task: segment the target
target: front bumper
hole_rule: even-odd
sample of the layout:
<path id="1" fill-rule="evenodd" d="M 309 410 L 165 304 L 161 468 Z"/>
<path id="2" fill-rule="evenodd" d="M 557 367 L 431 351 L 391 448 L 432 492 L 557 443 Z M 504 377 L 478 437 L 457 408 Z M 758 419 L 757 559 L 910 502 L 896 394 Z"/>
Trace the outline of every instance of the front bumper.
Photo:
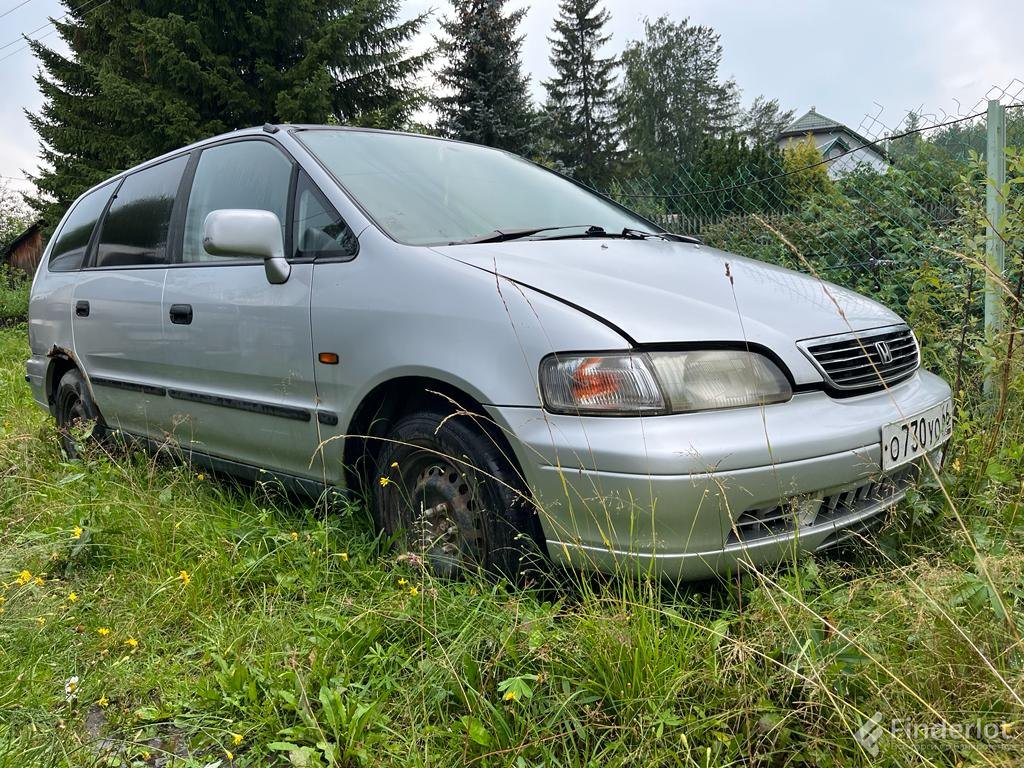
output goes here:
<path id="1" fill-rule="evenodd" d="M 605 571 L 628 570 L 650 572 L 672 579 L 694 579 L 733 571 L 743 563 L 766 564 L 831 545 L 845 532 L 867 524 L 905 495 L 906 483 L 879 489 L 870 484 L 880 478 L 881 426 L 932 407 L 951 395 L 944 380 L 923 371 L 887 391 L 837 400 L 821 392 L 798 393 L 790 402 L 764 407 L 647 418 L 583 417 L 548 414 L 537 408 L 490 407 L 491 415 L 510 435 L 522 468 L 539 504 L 549 555 L 558 562 Z M 738 536 L 738 523 L 755 510 L 771 509 L 785 500 L 842 497 L 857 488 L 862 497 L 831 515 L 821 515 L 777 533 Z"/>

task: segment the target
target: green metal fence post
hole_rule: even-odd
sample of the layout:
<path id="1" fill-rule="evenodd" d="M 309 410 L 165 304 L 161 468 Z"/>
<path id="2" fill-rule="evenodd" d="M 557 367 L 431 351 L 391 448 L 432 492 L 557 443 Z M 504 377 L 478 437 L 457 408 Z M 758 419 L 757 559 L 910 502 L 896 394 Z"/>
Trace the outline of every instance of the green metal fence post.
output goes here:
<path id="1" fill-rule="evenodd" d="M 1005 214 L 1005 198 L 1004 194 L 1006 162 L 1005 145 L 1006 138 L 1005 119 L 1005 109 L 998 100 L 989 100 L 987 111 L 987 131 L 986 248 L 985 323 L 986 339 L 991 344 L 997 343 L 1002 335 L 1004 328 L 1005 299 L 1000 281 L 1005 273 L 1005 244 L 1002 236 Z M 992 395 L 997 391 L 996 372 L 991 370 L 985 377 L 984 390 L 986 395 Z"/>

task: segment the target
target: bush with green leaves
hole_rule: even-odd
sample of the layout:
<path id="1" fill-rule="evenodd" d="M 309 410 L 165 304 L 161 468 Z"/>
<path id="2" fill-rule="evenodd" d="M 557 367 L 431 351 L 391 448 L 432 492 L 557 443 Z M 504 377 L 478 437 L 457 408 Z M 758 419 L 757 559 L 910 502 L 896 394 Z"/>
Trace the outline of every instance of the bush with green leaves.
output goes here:
<path id="1" fill-rule="evenodd" d="M 30 279 L 22 272 L 18 270 L 11 270 L 4 265 L 0 265 L 0 324 L 24 320 L 27 316 L 29 299 Z"/>

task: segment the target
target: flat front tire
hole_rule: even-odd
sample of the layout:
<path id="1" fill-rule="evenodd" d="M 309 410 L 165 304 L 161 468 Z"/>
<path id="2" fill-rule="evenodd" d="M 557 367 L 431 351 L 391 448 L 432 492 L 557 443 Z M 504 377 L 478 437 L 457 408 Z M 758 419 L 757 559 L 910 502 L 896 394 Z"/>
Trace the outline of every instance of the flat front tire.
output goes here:
<path id="1" fill-rule="evenodd" d="M 480 420 L 467 414 L 428 408 L 414 411 L 396 420 L 379 454 L 373 488 L 375 523 L 403 550 L 419 556 L 440 576 L 453 578 L 467 572 L 481 571 L 520 582 L 543 568 L 542 539 L 537 512 L 505 442 L 483 427 Z"/>

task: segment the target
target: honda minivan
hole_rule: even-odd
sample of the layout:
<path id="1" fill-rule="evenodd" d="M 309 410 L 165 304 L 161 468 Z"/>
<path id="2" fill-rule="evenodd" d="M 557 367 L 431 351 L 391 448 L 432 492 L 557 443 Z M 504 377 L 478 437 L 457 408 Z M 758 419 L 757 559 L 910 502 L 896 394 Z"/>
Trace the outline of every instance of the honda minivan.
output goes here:
<path id="1" fill-rule="evenodd" d="M 697 578 L 753 567 L 831 546 L 877 522 L 927 467 L 936 468 L 953 425 L 950 389 L 920 366 L 919 342 L 899 316 L 865 297 L 803 274 L 723 252 L 673 233 L 554 172 L 503 151 L 425 136 L 332 126 L 266 126 L 212 138 L 144 163 L 89 190 L 71 206 L 50 240 L 32 287 L 27 377 L 37 401 L 55 416 L 65 451 L 74 453 L 86 421 L 97 438 L 115 431 L 179 451 L 191 460 L 243 478 L 270 477 L 313 493 L 329 488 L 365 495 L 379 530 L 445 575 L 476 568 L 514 576 L 536 555 L 577 567 L 644 570 L 668 578 Z"/>

